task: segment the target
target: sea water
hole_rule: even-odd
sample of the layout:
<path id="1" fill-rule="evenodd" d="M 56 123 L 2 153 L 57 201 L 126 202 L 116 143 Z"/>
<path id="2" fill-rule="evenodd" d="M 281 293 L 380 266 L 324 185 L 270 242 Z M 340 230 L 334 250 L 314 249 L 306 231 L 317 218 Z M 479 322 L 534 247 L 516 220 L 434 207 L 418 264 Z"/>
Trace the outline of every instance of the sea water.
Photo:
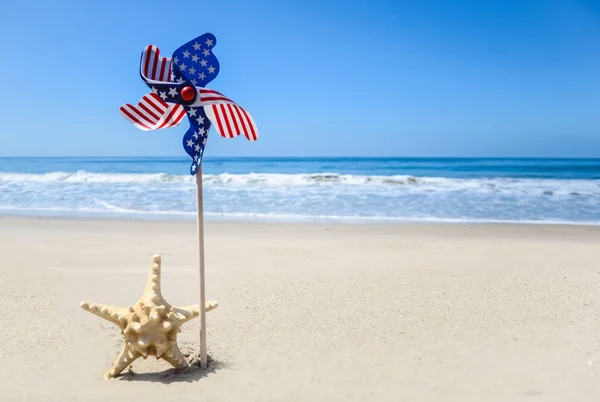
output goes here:
<path id="1" fill-rule="evenodd" d="M 204 206 L 206 219 L 243 220 L 381 222 L 506 222 L 600 224 L 600 159 L 514 159 L 436 158 L 225 158 L 207 157 L 204 161 Z M 183 158 L 0 158 L 0 214 L 53 215 L 64 216 L 178 219 L 195 219 L 195 179 L 188 174 L 190 159 Z"/>

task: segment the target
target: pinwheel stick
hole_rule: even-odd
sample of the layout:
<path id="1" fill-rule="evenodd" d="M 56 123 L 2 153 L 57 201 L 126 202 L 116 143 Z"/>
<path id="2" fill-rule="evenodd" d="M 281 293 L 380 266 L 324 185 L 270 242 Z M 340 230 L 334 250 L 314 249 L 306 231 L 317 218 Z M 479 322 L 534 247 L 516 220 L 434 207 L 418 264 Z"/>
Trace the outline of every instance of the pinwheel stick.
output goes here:
<path id="1" fill-rule="evenodd" d="M 199 258 L 199 272 L 200 298 L 199 305 L 204 307 L 206 298 L 205 293 L 205 277 L 204 254 L 204 228 L 203 213 L 202 164 L 200 162 L 195 176 L 196 178 L 196 190 L 197 212 L 197 231 Z M 207 358 L 206 321 L 206 310 L 200 307 L 200 329 L 199 333 L 200 347 L 200 359 L 202 368 L 206 368 L 208 363 Z"/>

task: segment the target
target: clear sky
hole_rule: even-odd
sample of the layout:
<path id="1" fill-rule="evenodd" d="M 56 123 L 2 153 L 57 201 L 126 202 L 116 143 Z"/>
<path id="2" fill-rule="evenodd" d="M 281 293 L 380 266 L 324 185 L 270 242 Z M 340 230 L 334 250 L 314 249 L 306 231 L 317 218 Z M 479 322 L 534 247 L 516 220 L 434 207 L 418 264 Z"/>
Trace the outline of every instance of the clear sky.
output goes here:
<path id="1" fill-rule="evenodd" d="M 219 40 L 214 52 L 221 62 L 220 74 L 208 87 L 221 91 L 252 112 L 262 135 L 256 144 L 241 138 L 223 140 L 213 131 L 206 148 L 206 156 L 539 156 L 600 157 L 600 1 L 555 0 L 321 1 L 306 0 L 238 1 L 221 0 L 171 1 L 28 1 L 6 0 L 0 2 L 0 74 L 4 79 L 0 108 L 0 156 L 113 156 L 130 155 L 185 156 L 180 141 L 188 125 L 151 132 L 140 132 L 118 114 L 121 103 L 136 103 L 147 90 L 137 72 L 141 52 L 147 44 L 155 44 L 166 54 L 200 34 L 211 31 Z"/>

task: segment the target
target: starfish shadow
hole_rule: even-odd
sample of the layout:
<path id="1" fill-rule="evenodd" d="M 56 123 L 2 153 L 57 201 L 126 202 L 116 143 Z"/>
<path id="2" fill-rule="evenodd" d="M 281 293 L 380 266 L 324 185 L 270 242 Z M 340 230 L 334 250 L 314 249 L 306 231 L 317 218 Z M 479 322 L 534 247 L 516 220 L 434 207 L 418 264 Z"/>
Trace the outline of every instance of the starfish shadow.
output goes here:
<path id="1" fill-rule="evenodd" d="M 115 378 L 122 381 L 135 381 L 158 382 L 166 384 L 181 382 L 186 382 L 191 383 L 207 377 L 211 374 L 227 367 L 224 362 L 217 361 L 208 356 L 208 368 L 202 368 L 198 359 L 191 360 L 189 367 L 182 369 L 171 368 L 160 372 L 148 373 L 136 373 L 131 370 L 123 373 Z"/>

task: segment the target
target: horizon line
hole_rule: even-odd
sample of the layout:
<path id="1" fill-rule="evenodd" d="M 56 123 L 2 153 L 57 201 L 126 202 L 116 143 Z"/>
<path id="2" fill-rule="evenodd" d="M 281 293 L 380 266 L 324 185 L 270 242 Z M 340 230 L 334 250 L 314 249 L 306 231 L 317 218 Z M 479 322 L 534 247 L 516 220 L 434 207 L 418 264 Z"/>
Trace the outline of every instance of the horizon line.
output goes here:
<path id="1" fill-rule="evenodd" d="M 577 157 L 571 156 L 243 156 L 238 155 L 234 156 L 206 156 L 202 160 L 221 158 L 267 159 L 269 158 L 276 159 L 600 159 L 600 155 L 596 156 L 581 156 Z M 38 158 L 39 159 L 84 158 L 174 158 L 189 159 L 189 156 L 149 155 L 134 156 L 122 155 L 100 155 L 96 156 L 90 155 L 70 155 L 54 156 L 24 155 L 15 155 L 9 156 L 0 154 L 0 158 L 13 159 Z"/>

